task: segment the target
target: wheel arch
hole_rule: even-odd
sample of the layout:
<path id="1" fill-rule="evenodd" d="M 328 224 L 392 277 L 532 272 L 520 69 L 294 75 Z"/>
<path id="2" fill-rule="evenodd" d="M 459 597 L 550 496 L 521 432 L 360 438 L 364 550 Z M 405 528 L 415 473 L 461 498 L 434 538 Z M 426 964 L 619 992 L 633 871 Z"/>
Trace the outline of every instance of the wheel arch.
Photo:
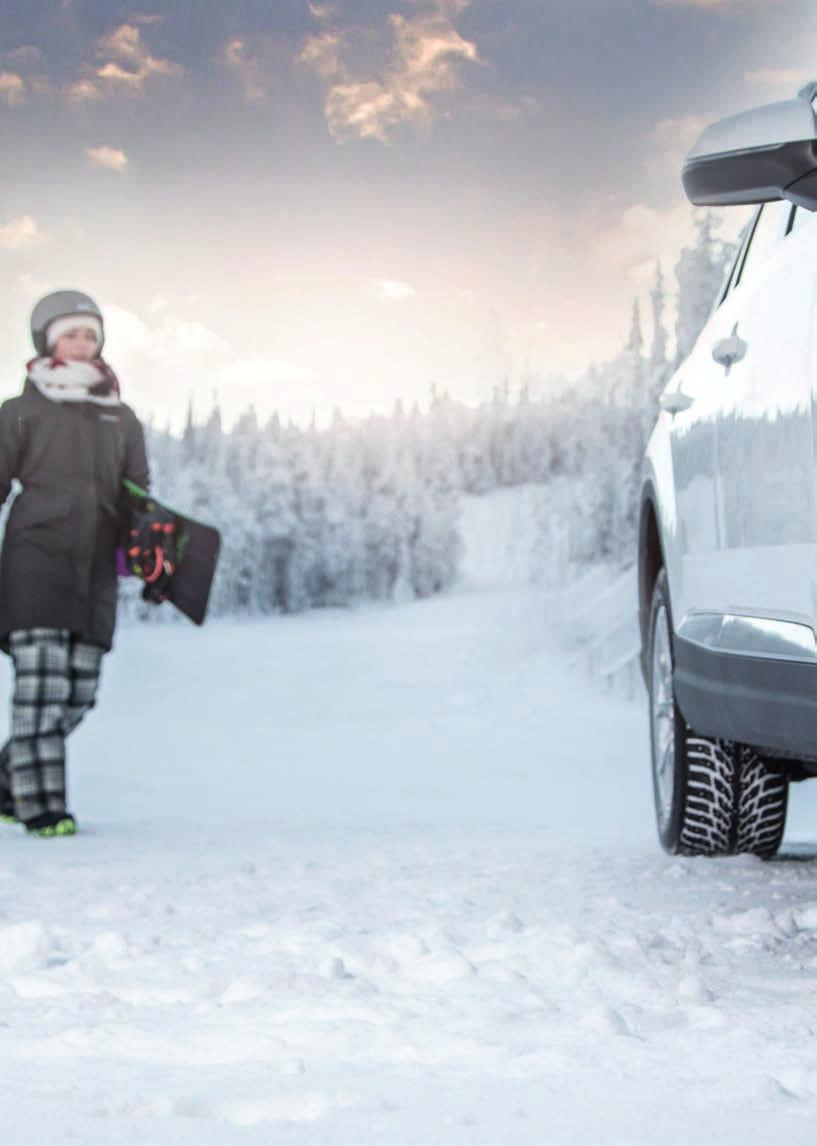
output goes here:
<path id="1" fill-rule="evenodd" d="M 651 601 L 656 580 L 661 569 L 665 564 L 663 548 L 658 521 L 657 499 L 652 482 L 648 481 L 645 485 L 642 493 L 639 520 L 637 567 L 638 573 L 638 610 L 641 645 L 641 668 L 643 679 L 647 682 L 648 633 Z"/>

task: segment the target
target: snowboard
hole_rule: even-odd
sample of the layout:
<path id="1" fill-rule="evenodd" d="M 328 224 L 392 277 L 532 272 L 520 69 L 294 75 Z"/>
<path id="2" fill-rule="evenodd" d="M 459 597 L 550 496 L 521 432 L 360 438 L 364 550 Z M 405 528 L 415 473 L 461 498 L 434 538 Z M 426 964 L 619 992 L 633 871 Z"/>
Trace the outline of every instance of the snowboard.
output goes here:
<path id="1" fill-rule="evenodd" d="M 129 533 L 124 555 L 128 571 L 144 580 L 143 599 L 158 603 L 166 599 L 197 625 L 203 624 L 220 549 L 221 537 L 216 528 L 197 521 L 165 505 L 127 478 L 123 483 L 126 490 Z"/>

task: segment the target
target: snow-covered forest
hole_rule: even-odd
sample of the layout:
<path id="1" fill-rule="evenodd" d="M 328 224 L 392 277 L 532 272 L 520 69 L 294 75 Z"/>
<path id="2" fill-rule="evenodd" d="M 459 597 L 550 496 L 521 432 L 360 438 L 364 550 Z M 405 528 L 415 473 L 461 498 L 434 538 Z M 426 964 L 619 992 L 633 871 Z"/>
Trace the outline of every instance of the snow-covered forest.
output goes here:
<path id="1" fill-rule="evenodd" d="M 537 393 L 533 384 L 515 390 L 500 380 L 490 401 L 470 407 L 434 387 L 425 409 L 397 404 L 390 416 L 376 415 L 353 423 L 337 412 L 329 428 L 284 426 L 276 415 L 262 426 L 251 408 L 226 432 L 217 403 L 204 422 L 190 415 L 182 437 L 150 426 L 149 443 L 156 495 L 223 531 L 223 551 L 210 609 L 216 615 L 289 611 L 366 599 L 406 599 L 429 596 L 448 586 L 457 574 L 461 548 L 458 522 L 460 493 L 480 493 L 524 483 L 554 483 L 547 518 L 539 523 L 543 547 L 559 535 L 570 564 L 605 559 L 627 564 L 633 554 L 639 467 L 644 446 L 657 413 L 657 399 L 676 363 L 687 354 L 705 322 L 734 246 L 717 236 L 717 218 L 702 212 L 696 219 L 696 242 L 679 254 L 670 288 L 660 265 L 655 266 L 647 338 L 637 300 L 633 305 L 631 327 L 619 353 L 607 362 L 590 366 L 584 376 L 559 393 Z M 666 319 L 670 289 L 677 299 L 674 339 Z M 147 615 L 130 584 L 125 590 L 138 614 Z"/>

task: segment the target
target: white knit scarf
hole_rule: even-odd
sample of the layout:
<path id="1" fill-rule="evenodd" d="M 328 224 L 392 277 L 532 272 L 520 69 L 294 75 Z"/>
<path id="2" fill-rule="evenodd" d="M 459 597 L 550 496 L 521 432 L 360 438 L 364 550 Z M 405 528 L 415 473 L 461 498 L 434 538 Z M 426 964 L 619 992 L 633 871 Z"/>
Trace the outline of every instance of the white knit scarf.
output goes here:
<path id="1" fill-rule="evenodd" d="M 31 360 L 27 365 L 28 377 L 44 396 L 55 402 L 91 402 L 105 406 L 120 406 L 118 382 L 111 368 L 100 357 L 92 361 L 66 360 L 54 357 L 40 357 Z"/>

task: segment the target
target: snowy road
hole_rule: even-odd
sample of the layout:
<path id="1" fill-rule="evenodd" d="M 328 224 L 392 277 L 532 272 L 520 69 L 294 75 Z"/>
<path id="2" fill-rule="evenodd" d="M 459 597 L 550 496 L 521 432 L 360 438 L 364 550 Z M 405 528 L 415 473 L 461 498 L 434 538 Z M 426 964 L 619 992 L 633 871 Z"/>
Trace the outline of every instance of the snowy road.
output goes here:
<path id="1" fill-rule="evenodd" d="M 669 860 L 654 843 L 643 708 L 592 694 L 566 667 L 549 631 L 551 605 L 539 590 L 505 589 L 388 608 L 192 628 L 119 630 L 117 653 L 105 665 L 100 707 L 71 741 L 71 798 L 84 833 L 74 840 L 34 841 L 9 828 L 0 837 L 0 1141 L 9 1143 L 814 1142 L 817 1113 L 817 869 L 810 846 L 789 844 L 780 862 Z M 795 793 L 794 835 L 817 837 L 804 787 Z"/>

